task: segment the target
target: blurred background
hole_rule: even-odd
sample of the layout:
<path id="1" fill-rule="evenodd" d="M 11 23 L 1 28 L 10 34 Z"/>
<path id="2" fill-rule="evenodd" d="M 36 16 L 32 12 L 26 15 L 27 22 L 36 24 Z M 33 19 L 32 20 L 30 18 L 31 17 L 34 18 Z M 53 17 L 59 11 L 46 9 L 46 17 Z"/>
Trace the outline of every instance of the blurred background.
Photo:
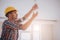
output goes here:
<path id="1" fill-rule="evenodd" d="M 19 30 L 19 36 L 18 40 L 60 40 L 60 0 L 0 0 L 0 36 L 1 38 L 2 26 L 3 21 L 7 19 L 4 14 L 4 10 L 9 6 L 11 6 L 15 7 L 18 11 L 18 18 L 20 18 L 24 16 L 31 8 L 35 3 L 38 4 L 39 8 L 39 9 L 34 12 L 38 11 L 38 16 L 36 18 L 27 29 L 23 31 L 24 30 Z"/>

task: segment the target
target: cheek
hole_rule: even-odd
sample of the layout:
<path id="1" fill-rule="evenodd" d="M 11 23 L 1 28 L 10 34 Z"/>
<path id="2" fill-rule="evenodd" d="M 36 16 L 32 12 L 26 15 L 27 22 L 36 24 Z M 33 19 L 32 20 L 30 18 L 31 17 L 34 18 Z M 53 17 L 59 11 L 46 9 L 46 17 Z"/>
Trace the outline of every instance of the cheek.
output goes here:
<path id="1" fill-rule="evenodd" d="M 13 14 L 13 17 L 17 17 L 17 14 Z"/>
<path id="2" fill-rule="evenodd" d="M 16 18 L 18 16 L 16 13 Z"/>
<path id="3" fill-rule="evenodd" d="M 15 17 L 17 17 L 17 14 L 15 14 Z"/>

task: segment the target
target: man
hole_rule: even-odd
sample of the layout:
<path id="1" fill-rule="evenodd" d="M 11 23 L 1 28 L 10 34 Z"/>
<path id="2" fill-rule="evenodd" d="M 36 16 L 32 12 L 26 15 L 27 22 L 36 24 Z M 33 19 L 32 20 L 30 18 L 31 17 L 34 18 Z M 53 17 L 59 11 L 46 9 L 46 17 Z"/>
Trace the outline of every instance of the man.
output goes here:
<path id="1" fill-rule="evenodd" d="M 4 40 L 18 40 L 18 30 L 20 29 L 24 30 L 30 25 L 33 20 L 37 15 L 37 13 L 34 14 L 34 12 L 30 20 L 25 23 L 26 24 L 22 24 L 20 23 L 27 19 L 32 12 L 38 8 L 37 4 L 35 4 L 32 8 L 25 16 L 20 19 L 17 19 L 17 15 L 18 17 L 17 12 L 17 11 L 14 7 L 10 7 L 6 8 L 5 13 L 5 15 L 8 19 L 4 21 L 3 25 L 2 26 L 2 32 L 1 39 Z"/>

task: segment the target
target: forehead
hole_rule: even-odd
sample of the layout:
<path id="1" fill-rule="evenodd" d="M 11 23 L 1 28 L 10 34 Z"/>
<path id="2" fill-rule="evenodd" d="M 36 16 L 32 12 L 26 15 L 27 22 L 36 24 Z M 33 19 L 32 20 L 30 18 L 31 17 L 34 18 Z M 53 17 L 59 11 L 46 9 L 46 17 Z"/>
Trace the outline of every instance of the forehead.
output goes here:
<path id="1" fill-rule="evenodd" d="M 17 14 L 17 11 L 12 11 L 11 13 L 13 14 Z"/>
<path id="2" fill-rule="evenodd" d="M 13 12 L 18 12 L 16 10 L 12 10 L 14 11 L 10 11 Z"/>

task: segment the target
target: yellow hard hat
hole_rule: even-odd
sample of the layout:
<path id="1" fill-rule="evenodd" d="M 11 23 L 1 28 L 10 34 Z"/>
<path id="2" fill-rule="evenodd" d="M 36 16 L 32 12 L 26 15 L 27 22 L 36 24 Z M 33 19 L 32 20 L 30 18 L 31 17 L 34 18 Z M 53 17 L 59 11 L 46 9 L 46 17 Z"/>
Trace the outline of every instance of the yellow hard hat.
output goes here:
<path id="1" fill-rule="evenodd" d="M 17 10 L 13 7 L 9 7 L 5 9 L 5 15 L 9 12 L 15 10 Z"/>

